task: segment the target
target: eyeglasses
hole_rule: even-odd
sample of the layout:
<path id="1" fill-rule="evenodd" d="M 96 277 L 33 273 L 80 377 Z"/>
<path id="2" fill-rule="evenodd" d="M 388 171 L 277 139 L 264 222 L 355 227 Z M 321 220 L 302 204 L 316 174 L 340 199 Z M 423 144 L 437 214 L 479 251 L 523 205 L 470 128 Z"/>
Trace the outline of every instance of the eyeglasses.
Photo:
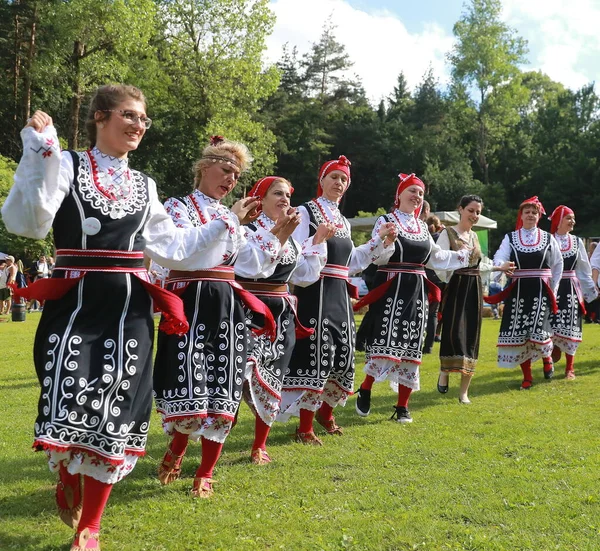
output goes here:
<path id="1" fill-rule="evenodd" d="M 144 116 L 140 116 L 136 113 L 132 111 L 126 110 L 110 110 L 106 109 L 101 111 L 106 112 L 115 112 L 120 114 L 127 123 L 132 125 L 137 123 L 141 123 L 146 129 L 150 128 L 152 124 L 152 119 Z"/>

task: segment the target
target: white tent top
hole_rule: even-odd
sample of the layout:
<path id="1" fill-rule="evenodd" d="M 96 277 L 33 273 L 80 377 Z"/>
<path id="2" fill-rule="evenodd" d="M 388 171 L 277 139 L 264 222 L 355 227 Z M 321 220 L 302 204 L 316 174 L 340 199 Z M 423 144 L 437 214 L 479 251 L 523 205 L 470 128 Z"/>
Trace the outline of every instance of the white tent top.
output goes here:
<path id="1" fill-rule="evenodd" d="M 365 231 L 372 229 L 378 217 L 379 216 L 374 217 L 354 218 L 349 219 L 350 224 L 352 229 Z M 459 219 L 459 215 L 458 211 L 439 211 L 432 213 L 438 217 L 443 224 L 448 225 L 454 225 L 458 223 Z M 478 223 L 473 229 L 497 229 L 497 222 L 485 216 L 481 215 Z"/>
<path id="2" fill-rule="evenodd" d="M 0 259 L 3 259 L 7 257 L 8 256 L 7 254 L 0 251 Z"/>

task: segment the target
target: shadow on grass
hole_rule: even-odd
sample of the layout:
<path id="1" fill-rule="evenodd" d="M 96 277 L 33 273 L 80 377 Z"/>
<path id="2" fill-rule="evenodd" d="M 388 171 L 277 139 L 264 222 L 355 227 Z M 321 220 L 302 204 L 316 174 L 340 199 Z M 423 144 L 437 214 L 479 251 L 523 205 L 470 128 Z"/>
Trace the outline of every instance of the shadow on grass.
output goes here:
<path id="1" fill-rule="evenodd" d="M 47 545 L 41 548 L 39 545 L 43 538 L 26 537 L 21 535 L 17 536 L 0 529 L 0 549 L 16 549 L 20 550 L 36 548 L 42 551 L 69 551 L 71 543 L 69 542 L 59 546 L 51 545 Z"/>

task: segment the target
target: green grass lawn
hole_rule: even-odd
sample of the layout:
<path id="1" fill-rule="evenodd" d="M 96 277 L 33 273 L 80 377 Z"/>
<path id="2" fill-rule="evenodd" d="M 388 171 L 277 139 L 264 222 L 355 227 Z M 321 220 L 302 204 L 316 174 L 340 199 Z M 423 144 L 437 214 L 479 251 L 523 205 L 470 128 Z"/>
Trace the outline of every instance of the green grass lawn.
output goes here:
<path id="1" fill-rule="evenodd" d="M 316 449 L 292 442 L 295 423 L 275 424 L 268 448 L 274 463 L 259 468 L 248 461 L 254 422 L 246 406 L 241 407 L 240 421 L 228 439 L 215 473 L 216 493 L 212 500 L 193 500 L 188 494 L 199 456 L 199 444 L 191 445 L 183 465 L 183 478 L 168 487 L 161 487 L 155 475 L 167 443 L 157 415 L 153 415 L 147 456 L 139 461 L 136 470 L 114 489 L 103 521 L 102 546 L 103 551 L 272 550 L 483 550 L 579 550 L 600 550 L 600 461 L 599 443 L 600 325 L 585 325 L 585 340 L 576 359 L 577 380 L 564 381 L 564 362 L 559 363 L 554 381 L 543 381 L 541 361 L 534 365 L 535 386 L 528 392 L 519 392 L 520 370 L 501 370 L 495 366 L 495 341 L 500 322 L 484 319 L 480 362 L 471 388 L 472 405 L 458 404 L 458 376 L 451 377 L 449 393 L 441 396 L 436 390 L 438 345 L 422 364 L 421 391 L 413 395 L 410 407 L 414 420 L 411 426 L 389 421 L 396 398 L 386 383 L 375 386 L 371 415 L 366 420 L 355 415 L 353 398 L 335 413 L 339 424 L 346 429 L 343 437 L 323 436 L 324 446 Z M 24 323 L 0 323 L 0 550 L 68 550 L 73 533 L 55 515 L 54 477 L 48 470 L 44 455 L 30 450 L 39 388 L 30 357 L 38 314 L 30 314 Z M 357 385 L 362 379 L 362 356 L 357 359 Z"/>

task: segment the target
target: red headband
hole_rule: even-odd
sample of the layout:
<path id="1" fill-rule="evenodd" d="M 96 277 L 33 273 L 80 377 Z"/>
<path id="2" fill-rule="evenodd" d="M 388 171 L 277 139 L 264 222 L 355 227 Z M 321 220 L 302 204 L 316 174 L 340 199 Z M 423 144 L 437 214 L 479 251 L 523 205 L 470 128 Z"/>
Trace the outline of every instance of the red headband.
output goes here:
<path id="1" fill-rule="evenodd" d="M 400 180 L 397 187 L 394 204 L 394 208 L 399 208 L 400 204 L 400 196 L 403 191 L 412 185 L 416 185 L 420 187 L 425 191 L 425 186 L 423 182 L 413 173 L 409 174 L 400 173 L 398 176 Z M 422 208 L 422 204 L 414 213 L 416 218 L 419 218 Z"/>
<path id="2" fill-rule="evenodd" d="M 337 160 L 331 160 L 324 163 L 321 168 L 319 172 L 318 182 L 317 197 L 322 196 L 322 188 L 321 183 L 324 177 L 328 174 L 333 171 L 338 170 L 342 172 L 347 175 L 348 181 L 348 187 L 349 187 L 351 180 L 350 168 L 351 164 L 349 160 L 342 154 Z"/>
<path id="3" fill-rule="evenodd" d="M 564 205 L 559 205 L 553 212 L 548 219 L 551 220 L 551 228 L 550 232 L 553 234 L 557 233 L 558 228 L 564 217 L 570 214 L 574 216 L 574 211 L 570 208 Z"/>
<path id="4" fill-rule="evenodd" d="M 272 184 L 277 181 L 288 183 L 284 178 L 277 176 L 267 176 L 257 181 L 253 186 L 248 193 L 247 197 L 257 197 L 264 198 Z M 290 184 L 290 193 L 293 195 L 294 189 Z M 258 211 L 262 211 L 262 206 L 258 206 Z"/>
<path id="5" fill-rule="evenodd" d="M 521 214 L 522 214 L 522 209 L 527 205 L 532 205 L 536 206 L 540 214 L 540 216 L 546 213 L 544 208 L 542 204 L 539 200 L 537 196 L 534 196 L 525 200 L 520 204 L 516 224 L 516 230 L 519 230 L 523 225 Z"/>

